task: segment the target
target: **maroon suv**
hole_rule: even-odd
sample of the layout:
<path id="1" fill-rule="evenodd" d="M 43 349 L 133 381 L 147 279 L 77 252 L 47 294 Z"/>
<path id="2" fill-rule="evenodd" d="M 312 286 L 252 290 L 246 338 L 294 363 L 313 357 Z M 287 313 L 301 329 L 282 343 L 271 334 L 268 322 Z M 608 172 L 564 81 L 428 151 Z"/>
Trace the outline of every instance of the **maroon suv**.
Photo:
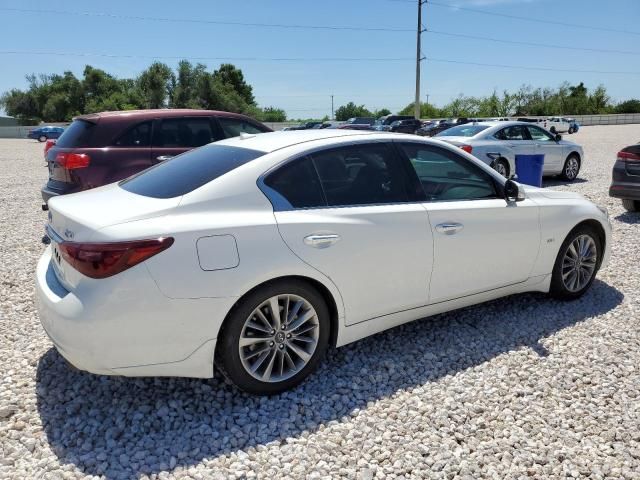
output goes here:
<path id="1" fill-rule="evenodd" d="M 272 131 L 268 127 L 244 115 L 218 111 L 179 109 L 147 110 L 107 112 L 85 115 L 76 118 L 60 137 L 57 142 L 44 152 L 49 170 L 49 180 L 41 190 L 45 203 L 53 196 L 82 191 L 118 181 L 149 167 L 184 152 L 211 142 L 248 133 L 252 134 Z"/>

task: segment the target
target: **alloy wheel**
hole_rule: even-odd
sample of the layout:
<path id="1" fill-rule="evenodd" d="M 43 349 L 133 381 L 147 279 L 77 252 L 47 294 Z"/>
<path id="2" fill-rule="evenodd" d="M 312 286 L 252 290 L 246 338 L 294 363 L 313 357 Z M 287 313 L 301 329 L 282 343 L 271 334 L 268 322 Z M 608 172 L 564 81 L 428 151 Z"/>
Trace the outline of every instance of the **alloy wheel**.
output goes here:
<path id="1" fill-rule="evenodd" d="M 309 301 L 297 295 L 289 294 L 281 294 L 269 298 L 252 311 L 243 326 L 238 345 L 241 361 L 244 368 L 252 377 L 263 382 L 278 382 L 289 379 L 301 371 L 311 359 L 318 345 L 319 339 L 319 322 L 317 313 Z"/>
<path id="2" fill-rule="evenodd" d="M 569 245 L 562 261 L 562 281 L 566 289 L 574 293 L 583 289 L 591 280 L 595 273 L 597 261 L 597 248 L 594 240 L 590 235 L 583 234 L 575 238 Z"/>
<path id="3" fill-rule="evenodd" d="M 499 161 L 494 164 L 494 170 L 497 172 L 502 176 L 506 178 L 507 176 L 507 169 L 503 162 Z"/>
<path id="4" fill-rule="evenodd" d="M 570 180 L 576 179 L 579 169 L 579 161 L 574 157 L 570 157 L 567 161 L 565 167 L 565 176 Z"/>

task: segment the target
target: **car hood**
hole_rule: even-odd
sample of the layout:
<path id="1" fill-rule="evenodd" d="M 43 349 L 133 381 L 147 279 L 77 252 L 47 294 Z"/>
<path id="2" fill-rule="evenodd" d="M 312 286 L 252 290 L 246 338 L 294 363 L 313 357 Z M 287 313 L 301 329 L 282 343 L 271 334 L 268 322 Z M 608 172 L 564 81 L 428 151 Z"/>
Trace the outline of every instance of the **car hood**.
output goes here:
<path id="1" fill-rule="evenodd" d="M 113 225 L 166 215 L 180 203 L 182 197 L 160 199 L 142 196 L 124 190 L 116 183 L 83 192 L 50 198 L 49 203 L 49 224 L 58 235 L 66 240 L 78 242 L 83 241 L 90 241 L 94 233 L 98 230 Z"/>
<path id="2" fill-rule="evenodd" d="M 524 189 L 527 195 L 531 198 L 542 198 L 563 200 L 572 199 L 585 199 L 581 194 L 574 192 L 568 191 L 550 190 L 546 188 L 543 188 L 521 184 L 520 184 Z"/>
<path id="3" fill-rule="evenodd" d="M 582 148 L 581 146 L 571 141 L 567 140 L 562 140 L 559 142 L 557 142 L 561 145 L 568 146 L 576 148 Z"/>

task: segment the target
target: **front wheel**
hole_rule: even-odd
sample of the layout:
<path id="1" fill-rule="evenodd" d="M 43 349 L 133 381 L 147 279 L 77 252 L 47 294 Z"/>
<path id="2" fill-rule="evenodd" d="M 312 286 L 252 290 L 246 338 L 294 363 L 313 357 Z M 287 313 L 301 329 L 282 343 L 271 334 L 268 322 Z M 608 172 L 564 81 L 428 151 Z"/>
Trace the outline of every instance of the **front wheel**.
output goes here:
<path id="1" fill-rule="evenodd" d="M 602 252 L 602 245 L 600 239 L 591 227 L 583 226 L 575 229 L 567 236 L 560 249 L 553 269 L 550 292 L 554 297 L 565 300 L 572 300 L 580 297 L 590 288 L 601 262 Z"/>
<path id="2" fill-rule="evenodd" d="M 38 137 L 38 141 L 42 143 L 46 141 L 47 139 L 48 138 L 44 135 L 42 135 Z"/>
<path id="3" fill-rule="evenodd" d="M 575 154 L 571 154 L 566 160 L 561 174 L 561 178 L 568 181 L 573 181 L 577 178 L 580 168 L 580 161 L 579 157 Z"/>
<path id="4" fill-rule="evenodd" d="M 625 209 L 630 212 L 636 212 L 640 211 L 640 201 L 629 199 L 622 199 L 622 204 Z"/>
<path id="5" fill-rule="evenodd" d="M 574 132 L 573 127 L 569 127 L 568 132 L 566 133 L 570 134 L 573 134 Z"/>
<path id="6" fill-rule="evenodd" d="M 507 162 L 503 159 L 497 159 L 493 164 L 493 169 L 501 175 L 506 178 L 509 178 L 509 166 Z"/>
<path id="7" fill-rule="evenodd" d="M 306 282 L 282 281 L 261 287 L 247 295 L 232 311 L 221 332 L 216 363 L 224 375 L 241 390 L 252 394 L 265 395 L 276 394 L 294 387 L 303 381 L 316 368 L 328 345 L 330 324 L 328 308 L 322 296 Z"/>

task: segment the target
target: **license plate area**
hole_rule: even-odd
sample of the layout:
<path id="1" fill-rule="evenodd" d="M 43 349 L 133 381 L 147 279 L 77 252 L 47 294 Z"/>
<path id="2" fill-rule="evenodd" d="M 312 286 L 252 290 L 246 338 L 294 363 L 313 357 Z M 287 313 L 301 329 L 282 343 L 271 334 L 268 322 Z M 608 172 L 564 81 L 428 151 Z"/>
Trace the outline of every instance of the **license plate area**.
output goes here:
<path id="1" fill-rule="evenodd" d="M 61 283 L 65 283 L 65 279 L 64 270 L 62 264 L 63 259 L 61 254 L 59 245 L 54 239 L 51 240 L 52 258 L 51 262 L 55 273 Z"/>

